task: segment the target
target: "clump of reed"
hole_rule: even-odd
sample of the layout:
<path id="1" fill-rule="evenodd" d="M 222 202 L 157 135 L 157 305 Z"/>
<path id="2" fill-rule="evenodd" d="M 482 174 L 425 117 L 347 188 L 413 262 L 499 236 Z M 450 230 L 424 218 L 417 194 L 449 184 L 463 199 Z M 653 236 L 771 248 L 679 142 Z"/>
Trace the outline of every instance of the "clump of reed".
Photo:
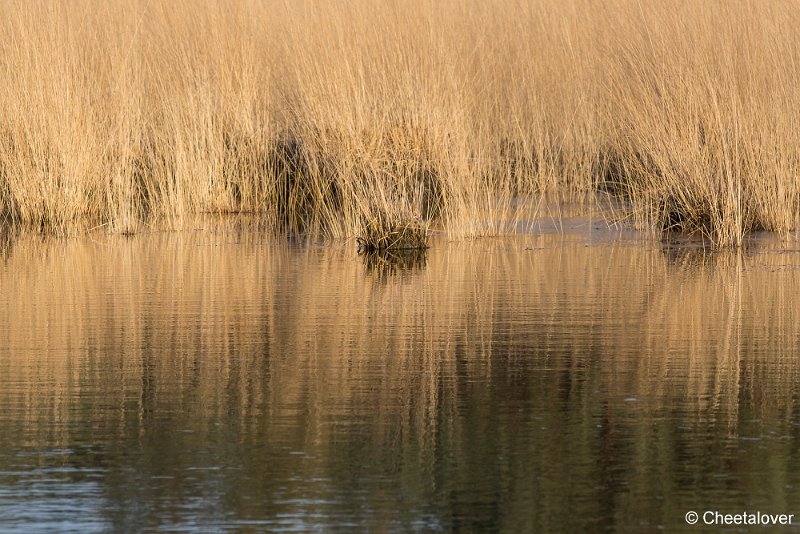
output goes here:
<path id="1" fill-rule="evenodd" d="M 517 199 L 546 195 L 558 201 L 592 202 L 598 190 L 616 196 L 625 208 L 617 217 L 645 230 L 699 232 L 717 244 L 738 246 L 753 229 L 789 233 L 800 219 L 800 71 L 795 68 L 800 48 L 794 29 L 800 6 L 741 0 L 642 5 L 634 0 L 611 0 L 596 10 L 595 0 L 569 0 L 508 8 L 505 2 L 390 0 L 377 9 L 369 0 L 272 2 L 200 0 L 108 2 L 32 0 L 0 3 L 0 87 L 0 218 L 8 224 L 59 234 L 101 227 L 121 234 L 154 224 L 180 226 L 193 213 L 255 212 L 276 232 L 323 234 L 335 238 L 356 238 L 379 213 L 393 221 L 419 220 L 457 235 L 488 232 L 485 221 L 507 220 Z"/>

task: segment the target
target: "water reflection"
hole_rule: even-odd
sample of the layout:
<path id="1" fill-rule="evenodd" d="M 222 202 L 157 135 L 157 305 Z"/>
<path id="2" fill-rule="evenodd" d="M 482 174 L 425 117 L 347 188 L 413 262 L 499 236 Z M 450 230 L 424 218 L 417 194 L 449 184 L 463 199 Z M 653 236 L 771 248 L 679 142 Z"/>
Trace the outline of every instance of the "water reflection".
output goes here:
<path id="1" fill-rule="evenodd" d="M 10 233 L 8 229 L 4 229 L 0 228 L 0 259 L 5 259 L 9 255 L 14 242 L 15 241 Z"/>
<path id="2" fill-rule="evenodd" d="M 713 264 L 721 257 L 728 256 L 730 251 L 723 251 L 715 250 L 707 246 L 703 243 L 684 243 L 662 242 L 661 249 L 669 264 L 673 265 L 679 269 L 689 269 L 706 267 Z"/>
<path id="3" fill-rule="evenodd" d="M 733 513 L 745 509 L 792 513 L 800 504 L 798 377 L 799 313 L 795 304 L 800 273 L 777 267 L 800 263 L 800 255 L 766 246 L 743 255 L 717 255 L 675 262 L 657 244 L 605 241 L 579 234 L 529 236 L 458 243 L 437 242 L 424 257 L 395 264 L 356 256 L 351 248 L 285 245 L 241 228 L 215 233 L 209 231 L 44 241 L 22 238 L 0 264 L 0 524 L 5 529 L 68 527 L 84 530 L 263 528 L 271 529 L 476 530 L 546 531 L 681 529 L 685 511 L 707 506 Z"/>
<path id="4" fill-rule="evenodd" d="M 391 251 L 379 251 L 367 252 L 360 254 L 363 259 L 367 271 L 381 281 L 387 281 L 392 277 L 402 273 L 412 273 L 424 269 L 427 261 L 427 249 L 407 249 L 409 250 Z"/>

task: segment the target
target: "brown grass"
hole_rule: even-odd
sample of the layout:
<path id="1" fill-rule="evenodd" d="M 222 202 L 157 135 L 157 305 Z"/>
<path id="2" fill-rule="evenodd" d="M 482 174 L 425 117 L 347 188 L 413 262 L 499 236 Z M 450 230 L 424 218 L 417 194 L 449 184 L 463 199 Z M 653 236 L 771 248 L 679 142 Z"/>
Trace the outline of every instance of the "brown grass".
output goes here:
<path id="1" fill-rule="evenodd" d="M 599 189 L 625 200 L 624 218 L 641 228 L 701 233 L 722 245 L 737 245 L 755 228 L 787 233 L 797 226 L 799 207 L 800 40 L 796 32 L 800 8 L 791 2 L 730 0 L 653 2 L 573 0 L 554 2 L 430 0 L 350 1 L 121 1 L 8 1 L 0 5 L 0 210 L 6 223 L 60 233 L 102 226 L 116 232 L 134 231 L 144 224 L 180 224 L 190 213 L 258 211 L 275 231 L 320 233 L 336 238 L 355 237 L 376 217 L 439 223 L 453 235 L 486 232 L 488 221 L 512 218 L 511 200 L 544 193 L 568 200 L 590 200 Z"/>

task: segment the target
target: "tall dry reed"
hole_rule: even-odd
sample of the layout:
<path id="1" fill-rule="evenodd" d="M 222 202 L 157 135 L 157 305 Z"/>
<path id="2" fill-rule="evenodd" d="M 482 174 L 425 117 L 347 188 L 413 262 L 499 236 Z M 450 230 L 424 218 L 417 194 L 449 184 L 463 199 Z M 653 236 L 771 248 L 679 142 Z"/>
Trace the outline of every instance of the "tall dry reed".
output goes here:
<path id="1" fill-rule="evenodd" d="M 120 1 L 8 1 L 0 4 L 0 212 L 7 222 L 59 233 L 102 226 L 121 233 L 154 222 L 180 224 L 189 213 L 258 211 L 276 231 L 321 232 L 337 238 L 355 235 L 371 222 L 439 224 L 455 235 L 495 231 L 519 200 L 543 193 L 570 200 L 591 200 L 598 190 L 621 198 L 626 217 L 639 227 L 702 233 L 723 245 L 737 245 L 751 229 L 787 232 L 796 227 L 800 194 L 798 141 L 800 39 L 796 31 L 800 6 L 780 1 L 728 1 L 644 3 L 627 0 L 567 0 L 556 2 L 431 0 L 349 1 Z"/>

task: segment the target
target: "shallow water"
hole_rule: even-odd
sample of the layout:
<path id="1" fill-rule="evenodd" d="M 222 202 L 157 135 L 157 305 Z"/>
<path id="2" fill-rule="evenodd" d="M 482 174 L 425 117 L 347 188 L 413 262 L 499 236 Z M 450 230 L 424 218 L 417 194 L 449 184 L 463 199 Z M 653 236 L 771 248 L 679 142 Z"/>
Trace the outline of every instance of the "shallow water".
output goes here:
<path id="1" fill-rule="evenodd" d="M 639 234 L 600 231 L 588 221 L 565 221 L 513 238 L 450 242 L 439 236 L 427 254 L 398 264 L 358 257 L 351 246 L 292 245 L 247 228 L 68 239 L 21 238 L 0 244 L 0 531 L 293 530 L 641 531 L 686 529 L 686 511 L 800 513 L 800 288 L 800 250 L 762 237 L 743 254 L 711 253 L 692 245 L 668 245 Z"/>

